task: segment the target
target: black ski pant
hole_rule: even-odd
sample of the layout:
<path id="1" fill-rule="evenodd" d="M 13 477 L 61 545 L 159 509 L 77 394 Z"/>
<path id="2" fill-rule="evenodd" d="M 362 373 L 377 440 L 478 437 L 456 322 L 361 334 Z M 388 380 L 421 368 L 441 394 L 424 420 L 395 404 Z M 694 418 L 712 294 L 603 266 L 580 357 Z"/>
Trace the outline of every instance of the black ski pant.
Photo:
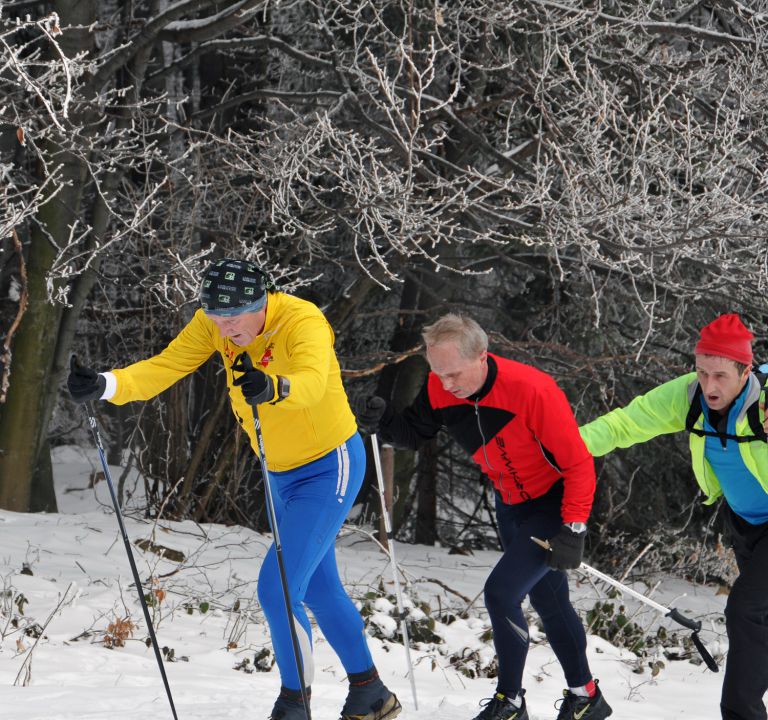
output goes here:
<path id="1" fill-rule="evenodd" d="M 531 541 L 531 535 L 545 540 L 552 537 L 562 528 L 561 507 L 563 484 L 561 479 L 544 496 L 515 505 L 505 505 L 496 493 L 496 513 L 503 551 L 502 556 L 489 575 L 484 588 L 486 606 L 491 620 L 498 663 L 498 691 L 513 698 L 522 687 L 522 678 L 529 645 L 528 628 L 520 605 L 528 594 L 532 606 L 541 619 L 548 640 L 562 667 L 569 687 L 581 687 L 591 680 L 591 676 L 586 655 L 586 636 L 582 623 L 570 602 L 567 576 L 565 572 L 552 570 L 546 564 L 546 551 Z"/>
<path id="2" fill-rule="evenodd" d="M 768 689 L 768 523 L 754 526 L 743 519 L 726 506 L 726 518 L 740 575 L 733 584 L 725 609 L 726 627 L 729 643 L 721 701 L 722 720 L 766 720 L 767 716 L 764 696 Z"/>

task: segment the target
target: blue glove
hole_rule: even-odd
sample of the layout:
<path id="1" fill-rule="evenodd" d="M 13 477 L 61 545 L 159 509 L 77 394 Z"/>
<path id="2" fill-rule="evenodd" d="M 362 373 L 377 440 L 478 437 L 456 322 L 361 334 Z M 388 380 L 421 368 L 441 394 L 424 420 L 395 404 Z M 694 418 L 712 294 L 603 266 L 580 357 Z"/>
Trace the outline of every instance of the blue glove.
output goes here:
<path id="1" fill-rule="evenodd" d="M 275 394 L 273 381 L 271 377 L 259 369 L 254 368 L 250 357 L 246 351 L 237 356 L 232 366 L 233 372 L 244 373 L 233 380 L 233 385 L 240 387 L 247 402 L 252 406 L 273 400 Z"/>

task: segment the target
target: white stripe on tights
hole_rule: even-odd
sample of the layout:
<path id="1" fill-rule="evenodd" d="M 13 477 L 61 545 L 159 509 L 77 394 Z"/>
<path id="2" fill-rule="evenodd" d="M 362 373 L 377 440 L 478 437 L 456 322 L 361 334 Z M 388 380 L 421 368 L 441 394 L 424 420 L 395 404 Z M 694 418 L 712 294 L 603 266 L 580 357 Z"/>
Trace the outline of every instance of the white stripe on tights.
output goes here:
<path id="1" fill-rule="evenodd" d="M 341 477 L 342 473 L 341 452 L 341 448 L 337 446 L 336 450 L 337 462 L 337 476 L 336 495 L 339 495 L 342 479 Z"/>
<path id="2" fill-rule="evenodd" d="M 337 480 L 337 496 L 344 497 L 347 490 L 349 478 L 349 465 L 350 465 L 348 449 L 346 443 L 345 443 L 337 448 L 338 473 Z"/>
<path id="3" fill-rule="evenodd" d="M 310 639 L 305 630 L 294 614 L 294 620 L 299 646 L 303 668 L 304 679 L 304 683 L 307 687 L 311 685 L 314 677 L 314 666 L 312 648 Z"/>

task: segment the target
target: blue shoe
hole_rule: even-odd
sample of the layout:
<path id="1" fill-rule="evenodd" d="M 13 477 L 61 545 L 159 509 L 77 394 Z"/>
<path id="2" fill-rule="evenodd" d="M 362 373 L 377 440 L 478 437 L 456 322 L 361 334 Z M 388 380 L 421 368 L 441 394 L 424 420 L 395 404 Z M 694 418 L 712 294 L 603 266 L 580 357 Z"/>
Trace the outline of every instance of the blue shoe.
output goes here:
<path id="1" fill-rule="evenodd" d="M 389 720 L 396 717 L 400 712 L 402 708 L 396 696 L 390 691 L 386 687 L 377 675 L 364 685 L 351 685 L 345 703 L 341 712 L 341 720 Z"/>

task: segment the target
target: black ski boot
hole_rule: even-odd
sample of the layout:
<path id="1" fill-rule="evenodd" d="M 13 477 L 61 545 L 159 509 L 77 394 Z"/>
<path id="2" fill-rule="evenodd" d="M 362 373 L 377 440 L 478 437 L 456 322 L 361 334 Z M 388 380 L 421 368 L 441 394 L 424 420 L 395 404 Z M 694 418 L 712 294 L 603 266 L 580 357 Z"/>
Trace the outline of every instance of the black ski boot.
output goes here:
<path id="1" fill-rule="evenodd" d="M 497 692 L 493 697 L 483 700 L 480 704 L 485 706 L 483 710 L 473 719 L 475 720 L 529 720 L 524 697 L 520 708 L 513 705 L 509 698 L 501 692 Z M 524 694 L 523 690 L 520 695 Z"/>
<path id="2" fill-rule="evenodd" d="M 307 715 L 301 695 L 301 692 L 292 690 L 282 687 L 280 694 L 273 707 L 269 720 L 307 720 Z M 307 688 L 307 696 L 309 700 L 311 696 L 310 688 Z"/>
<path id="3" fill-rule="evenodd" d="M 557 720 L 603 720 L 613 714 L 612 709 L 605 700 L 595 680 L 596 688 L 596 694 L 592 697 L 586 697 L 575 695 L 567 689 L 563 691 L 563 696 L 562 704 L 559 709 Z"/>
<path id="4" fill-rule="evenodd" d="M 396 696 L 388 690 L 379 677 L 374 668 L 366 673 L 349 674 L 350 688 L 345 703 L 341 712 L 341 720 L 390 720 L 398 715 L 402 708 Z"/>

